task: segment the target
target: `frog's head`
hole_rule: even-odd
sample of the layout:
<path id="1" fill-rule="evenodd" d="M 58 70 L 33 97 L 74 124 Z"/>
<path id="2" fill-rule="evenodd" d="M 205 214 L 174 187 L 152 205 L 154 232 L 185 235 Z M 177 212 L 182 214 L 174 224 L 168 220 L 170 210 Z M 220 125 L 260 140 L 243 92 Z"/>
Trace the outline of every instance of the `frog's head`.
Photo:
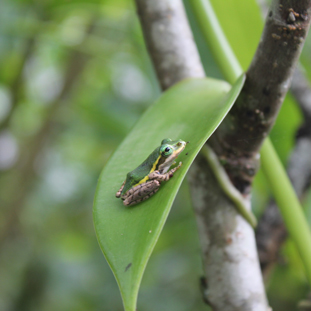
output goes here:
<path id="1" fill-rule="evenodd" d="M 158 170 L 162 173 L 166 173 L 175 160 L 178 156 L 184 149 L 187 143 L 184 141 L 180 140 L 172 141 L 172 140 L 168 138 L 163 140 L 162 139 L 161 145 L 159 150 L 160 156 L 160 158 L 158 164 Z"/>

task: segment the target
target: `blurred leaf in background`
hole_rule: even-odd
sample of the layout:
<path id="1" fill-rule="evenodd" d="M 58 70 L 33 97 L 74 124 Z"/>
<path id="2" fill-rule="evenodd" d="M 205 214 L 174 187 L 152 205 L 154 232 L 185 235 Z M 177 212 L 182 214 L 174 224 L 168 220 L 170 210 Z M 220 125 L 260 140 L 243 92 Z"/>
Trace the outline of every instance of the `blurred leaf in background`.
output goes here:
<path id="1" fill-rule="evenodd" d="M 99 173 L 109 157 L 142 113 L 161 93 L 146 50 L 133 2 L 125 0 L 87 1 L 19 1 L 1 0 L 0 23 L 0 258 L 0 310 L 41 310 L 104 310 L 123 311 L 122 301 L 115 280 L 98 246 L 92 220 L 92 204 Z M 145 278 L 139 307 L 146 310 L 206 310 L 199 289 L 199 278 L 201 269 L 196 229 L 191 210 L 187 185 L 185 184 L 177 201 L 178 209 L 174 209 L 169 218 L 167 228 L 157 245 Z"/>

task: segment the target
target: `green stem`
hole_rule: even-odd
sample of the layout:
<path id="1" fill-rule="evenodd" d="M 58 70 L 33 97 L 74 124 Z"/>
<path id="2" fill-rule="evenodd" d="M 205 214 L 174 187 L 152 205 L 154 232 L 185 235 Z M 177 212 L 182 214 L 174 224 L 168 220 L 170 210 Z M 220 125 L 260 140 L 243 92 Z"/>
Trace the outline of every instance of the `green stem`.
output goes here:
<path id="1" fill-rule="evenodd" d="M 278 205 L 286 225 L 288 231 L 300 255 L 305 267 L 306 274 L 311 287 L 311 235 L 309 227 L 298 199 L 283 167 L 279 159 L 269 138 L 268 137 L 265 141 L 261 150 L 261 165 L 266 177 L 270 183 L 274 197 Z M 190 2 L 201 28 L 206 41 L 210 46 L 215 59 L 227 80 L 232 83 L 239 77 L 242 71 L 241 67 L 232 50 L 222 30 L 212 6 L 209 0 L 192 0 Z"/>
<path id="2" fill-rule="evenodd" d="M 213 151 L 211 147 L 205 144 L 201 150 L 201 154 L 203 154 L 215 176 L 219 185 L 226 195 L 232 200 L 236 207 L 239 213 L 248 221 L 250 225 L 254 228 L 256 227 L 257 223 L 256 217 L 254 215 L 249 209 L 244 198 L 239 191 L 235 188 L 225 170 L 219 161 L 217 156 L 215 152 Z"/>
<path id="3" fill-rule="evenodd" d="M 217 63 L 220 68 L 226 79 L 229 83 L 233 84 L 236 80 L 243 72 L 243 70 L 240 64 L 231 48 L 223 31 L 219 23 L 216 15 L 210 2 L 202 0 L 193 0 L 189 2 L 193 5 L 192 6 L 193 10 L 199 23 L 201 30 Z"/>
<path id="4" fill-rule="evenodd" d="M 311 282 L 311 239 L 310 230 L 301 206 L 296 194 L 286 173 L 274 149 L 270 140 L 266 138 L 261 150 L 261 163 L 264 174 L 268 180 L 277 203 L 281 211 L 285 223 L 290 235 L 294 242 L 300 255 L 305 267 L 310 284 Z"/>

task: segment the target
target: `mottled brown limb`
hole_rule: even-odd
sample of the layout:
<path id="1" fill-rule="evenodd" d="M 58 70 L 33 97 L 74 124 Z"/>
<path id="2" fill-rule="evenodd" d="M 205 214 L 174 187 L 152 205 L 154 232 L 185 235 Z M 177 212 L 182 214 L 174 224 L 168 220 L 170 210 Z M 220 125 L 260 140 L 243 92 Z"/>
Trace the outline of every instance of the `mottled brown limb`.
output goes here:
<path id="1" fill-rule="evenodd" d="M 177 170 L 181 167 L 182 163 L 180 162 L 178 166 L 172 169 L 166 174 L 162 174 L 158 171 L 153 172 L 148 175 L 149 181 L 138 185 L 128 190 L 125 194 L 121 196 L 121 192 L 123 188 L 124 184 L 122 185 L 120 190 L 117 192 L 116 196 L 120 194 L 121 198 L 124 199 L 123 204 L 126 206 L 130 206 L 136 204 L 145 200 L 149 198 L 158 191 L 160 186 L 161 182 L 169 180 Z"/>
<path id="2" fill-rule="evenodd" d="M 166 181 L 168 181 L 173 175 L 168 174 L 170 173 L 162 174 L 158 171 L 154 171 L 153 173 L 149 174 L 149 176 L 148 176 L 150 180 L 157 180 L 161 182 Z"/>
<path id="3" fill-rule="evenodd" d="M 147 181 L 147 182 L 136 186 L 127 191 L 124 197 L 123 205 L 127 206 L 131 206 L 143 201 L 149 198 L 155 193 L 157 192 L 160 186 L 160 182 L 156 180 L 151 180 L 153 181 Z"/>
<path id="4" fill-rule="evenodd" d="M 155 171 L 148 175 L 148 176 L 150 180 L 155 180 L 153 179 L 160 181 L 160 182 L 167 181 L 172 177 L 173 177 L 173 174 L 182 166 L 182 162 L 180 162 L 178 166 L 172 169 L 168 172 L 164 174 L 162 174 L 158 171 Z"/>
<path id="5" fill-rule="evenodd" d="M 132 206 L 144 201 L 148 199 L 153 195 L 160 189 L 158 188 L 156 189 L 144 197 L 141 198 L 136 200 L 137 201 L 133 201 L 129 204 L 126 205 L 128 206 Z"/>
<path id="6" fill-rule="evenodd" d="M 179 168 L 180 170 L 181 165 L 182 167 L 182 162 L 179 162 L 178 166 L 177 166 L 169 171 L 168 173 L 169 175 L 173 175 Z"/>
<path id="7" fill-rule="evenodd" d="M 116 194 L 116 198 L 120 198 L 122 190 L 123 190 L 126 180 L 125 180 L 121 186 L 119 190 Z"/>

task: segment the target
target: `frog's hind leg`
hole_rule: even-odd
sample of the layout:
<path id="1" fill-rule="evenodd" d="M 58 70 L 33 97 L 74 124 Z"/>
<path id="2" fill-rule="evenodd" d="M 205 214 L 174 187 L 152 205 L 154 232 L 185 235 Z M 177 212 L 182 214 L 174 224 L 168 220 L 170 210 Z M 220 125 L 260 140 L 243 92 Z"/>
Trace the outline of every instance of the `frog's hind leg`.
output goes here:
<path id="1" fill-rule="evenodd" d="M 124 186 L 126 181 L 124 181 L 119 190 L 116 194 L 116 198 L 120 198 L 122 190 L 123 190 Z"/>
<path id="2" fill-rule="evenodd" d="M 124 206 L 131 206 L 141 202 L 149 198 L 158 191 L 160 186 L 160 182 L 156 180 L 153 180 L 136 186 L 128 191 L 127 196 L 123 202 Z"/>
<path id="3" fill-rule="evenodd" d="M 161 182 L 166 181 L 168 181 L 172 176 L 173 178 L 173 174 L 181 167 L 182 163 L 181 161 L 178 166 L 172 169 L 166 173 L 165 174 L 161 174 L 159 171 L 155 171 L 149 174 L 149 176 L 148 176 L 150 180 L 157 180 Z"/>

